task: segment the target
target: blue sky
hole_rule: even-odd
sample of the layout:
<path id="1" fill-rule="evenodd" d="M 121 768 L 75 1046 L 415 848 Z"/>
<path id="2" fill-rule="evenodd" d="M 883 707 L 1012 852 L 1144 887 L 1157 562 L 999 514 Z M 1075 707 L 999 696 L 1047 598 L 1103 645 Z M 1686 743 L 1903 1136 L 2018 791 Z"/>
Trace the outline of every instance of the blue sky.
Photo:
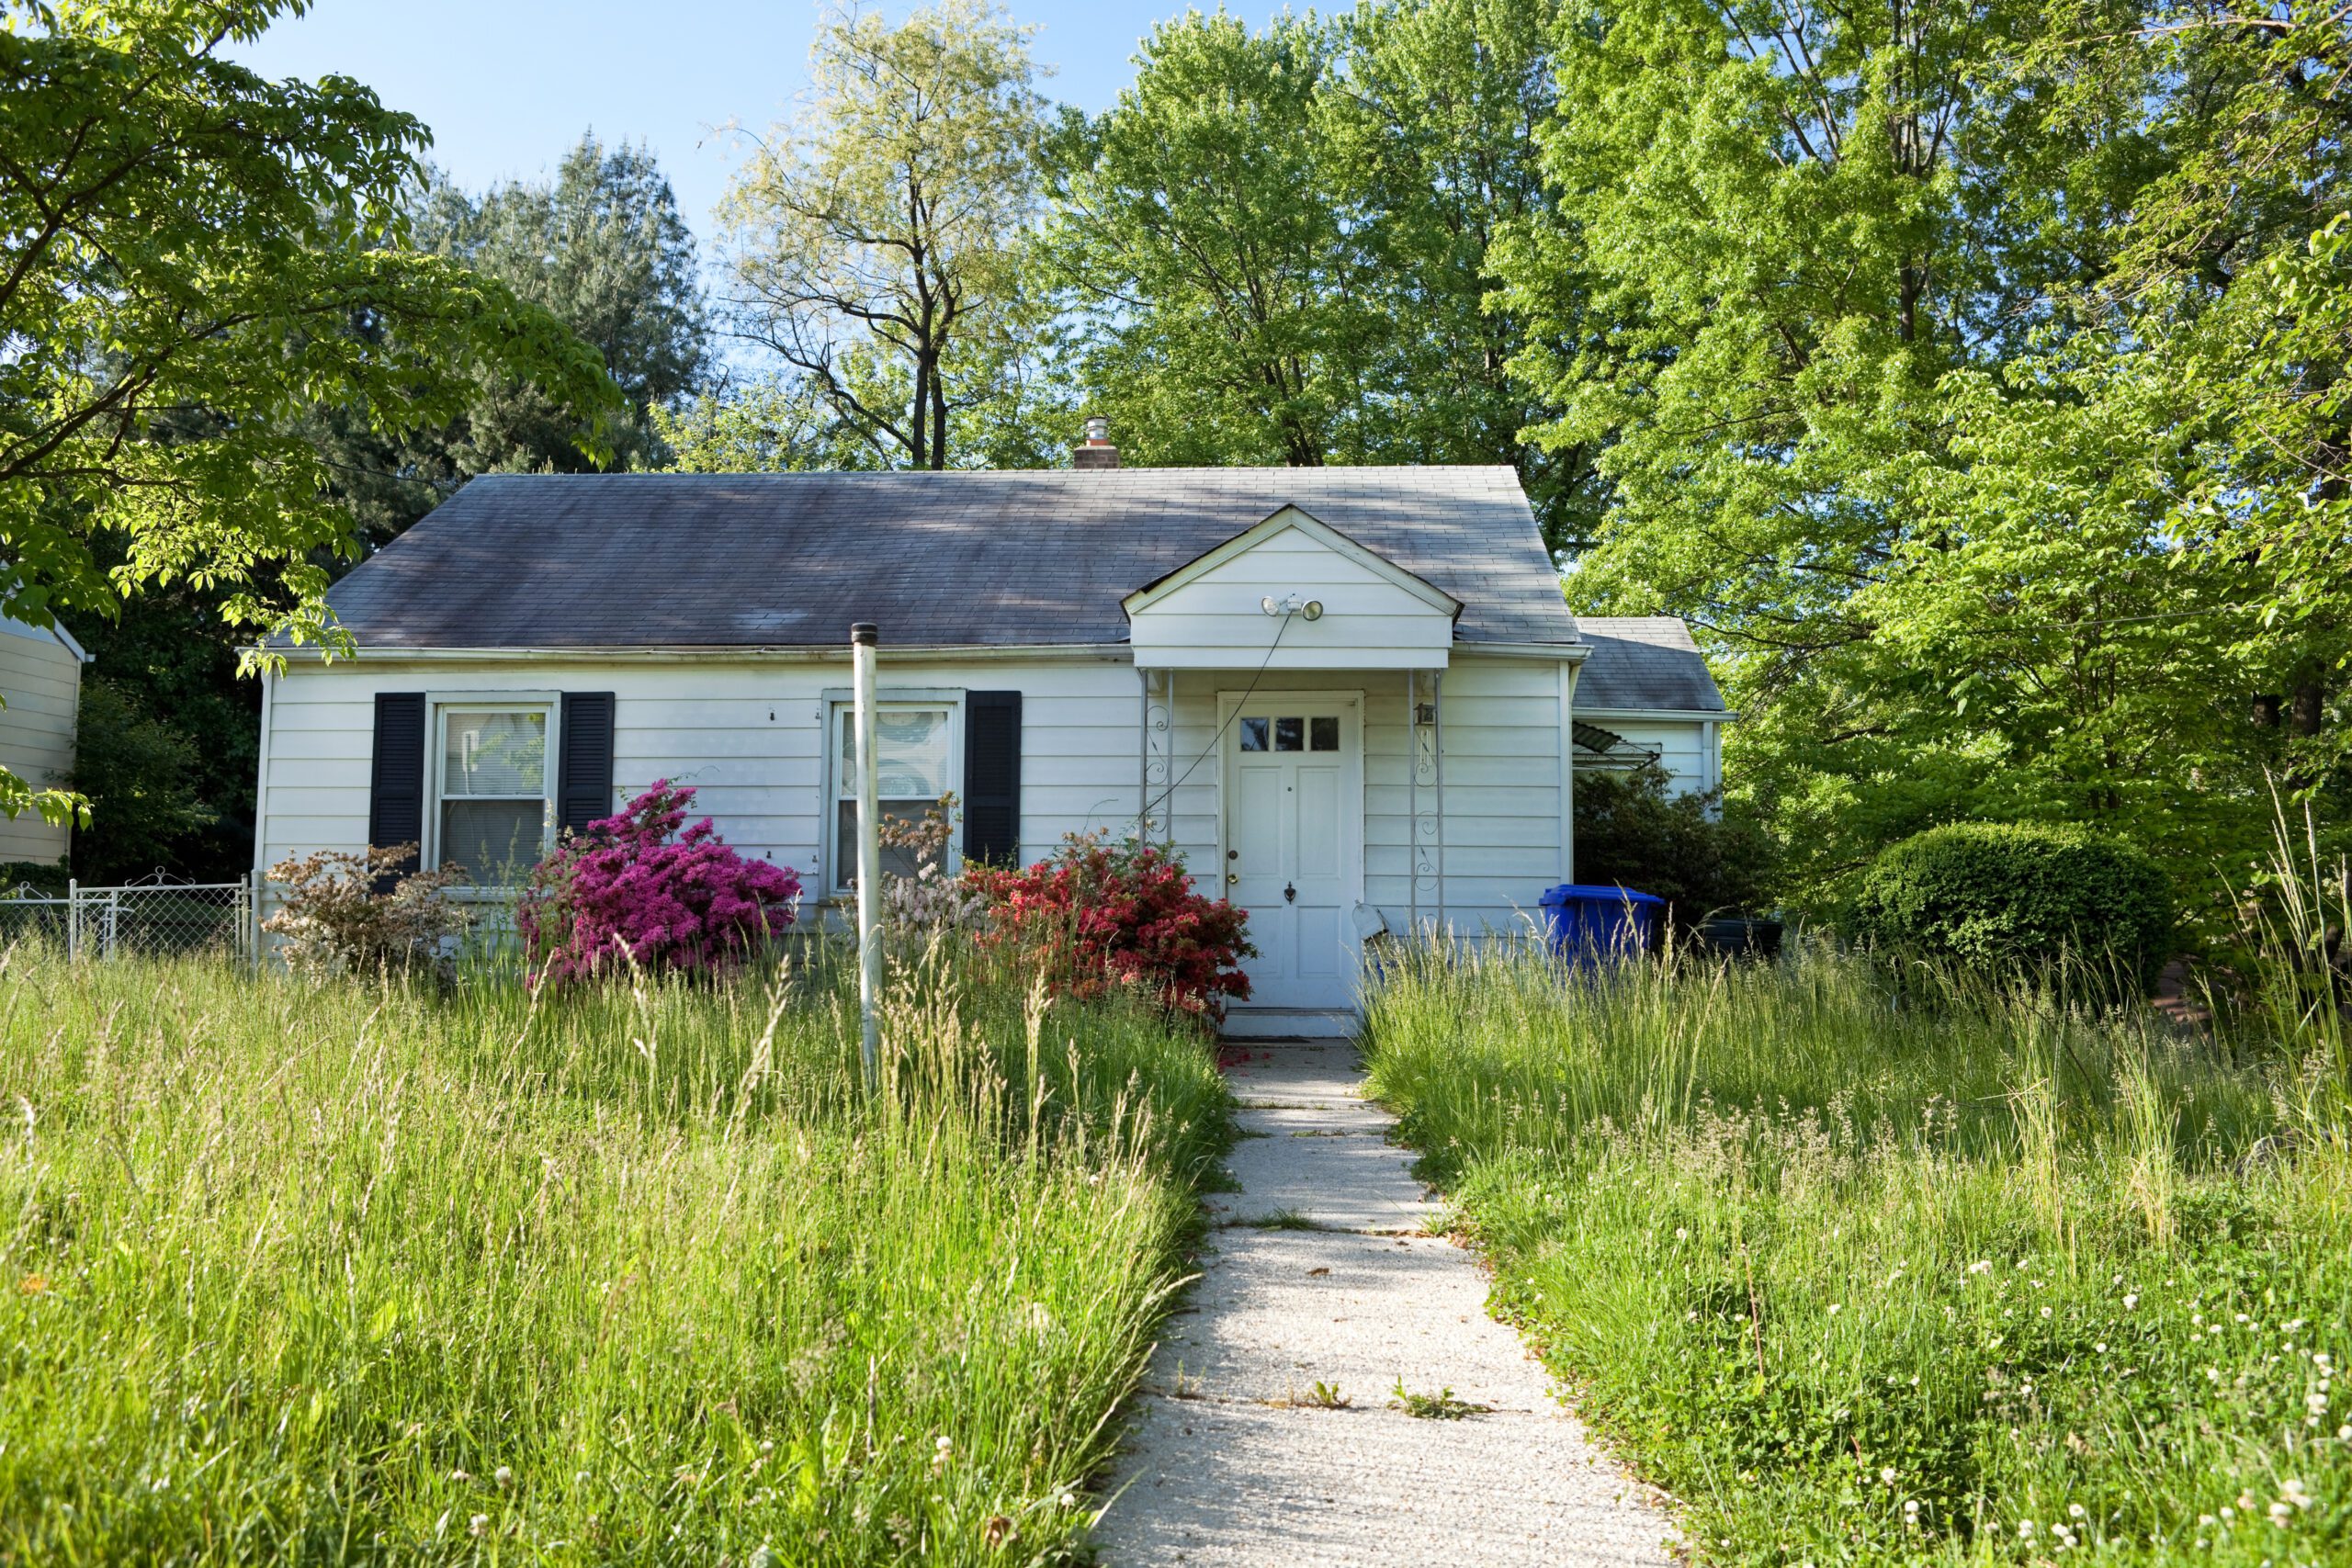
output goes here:
<path id="1" fill-rule="evenodd" d="M 808 0 L 763 5 L 747 0 L 673 0 L 668 6 L 600 0 L 319 0 L 312 13 L 281 21 L 240 58 L 273 77 L 348 73 L 373 87 L 387 105 L 419 116 L 435 133 L 432 159 L 469 188 L 546 172 L 587 128 L 606 139 L 649 142 L 670 177 L 684 216 L 705 240 L 712 234 L 710 210 L 723 190 L 733 155 L 720 129 L 732 118 L 760 129 L 784 115 L 802 85 L 818 7 Z M 1012 9 L 1016 19 L 1040 27 L 1032 45 L 1038 60 L 1059 68 L 1045 85 L 1050 96 L 1094 110 L 1107 107 L 1133 73 L 1127 61 L 1155 21 L 1188 10 L 1185 0 L 1027 0 Z M 1257 21 L 1279 7 L 1261 0 L 1235 9 Z"/>

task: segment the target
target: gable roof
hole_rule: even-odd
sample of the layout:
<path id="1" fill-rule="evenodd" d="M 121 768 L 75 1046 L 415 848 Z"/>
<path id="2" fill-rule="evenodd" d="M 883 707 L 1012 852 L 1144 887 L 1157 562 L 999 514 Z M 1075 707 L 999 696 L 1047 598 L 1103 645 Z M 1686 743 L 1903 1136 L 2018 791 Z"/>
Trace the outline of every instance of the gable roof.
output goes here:
<path id="1" fill-rule="evenodd" d="M 1516 475 L 1509 467 L 1350 468 L 481 477 L 338 582 L 328 599 L 362 649 L 825 647 L 844 642 L 852 621 L 875 621 L 888 648 L 1124 644 L 1129 633 L 1121 601 L 1291 505 L 1464 604 L 1455 636 L 1462 642 L 1574 643 L 1578 634 Z"/>
<path id="2" fill-rule="evenodd" d="M 1675 617 L 1577 617 L 1577 626 L 1591 650 L 1579 675 L 1575 702 L 1578 712 L 1621 710 L 1724 711 L 1723 697 L 1684 621 Z"/>
<path id="3" fill-rule="evenodd" d="M 1366 548 L 1294 505 L 1285 505 L 1272 515 L 1124 598 L 1123 606 L 1131 618 L 1172 593 L 1282 534 L 1295 532 L 1362 568 L 1432 610 L 1453 618 L 1464 609 L 1460 601 L 1380 555 Z"/>

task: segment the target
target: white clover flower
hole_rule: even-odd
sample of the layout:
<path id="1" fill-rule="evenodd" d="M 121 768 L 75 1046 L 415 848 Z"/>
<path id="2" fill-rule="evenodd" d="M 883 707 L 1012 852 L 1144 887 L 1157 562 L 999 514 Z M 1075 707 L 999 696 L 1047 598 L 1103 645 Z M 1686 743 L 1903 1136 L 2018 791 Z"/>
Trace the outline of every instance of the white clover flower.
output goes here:
<path id="1" fill-rule="evenodd" d="M 2352 1441 L 2352 1424 L 2346 1424 L 2339 1427 L 2336 1435 L 2339 1440 Z"/>
<path id="2" fill-rule="evenodd" d="M 2052 1309 L 2046 1305 L 2040 1309 L 2040 1316 L 2043 1319 L 2049 1319 L 2052 1314 Z"/>
<path id="3" fill-rule="evenodd" d="M 1971 1275 L 1982 1274 L 1990 1271 L 1994 1266 L 1989 1260 L 1980 1260 L 1968 1266 L 1966 1272 Z"/>
<path id="4" fill-rule="evenodd" d="M 2108 1345 L 2102 1341 L 2095 1344 L 2095 1352 L 2103 1356 L 2108 1352 Z"/>
<path id="5" fill-rule="evenodd" d="M 481 1514 L 471 1516 L 469 1522 L 469 1533 L 478 1538 L 487 1533 L 490 1521 L 488 1516 Z"/>
<path id="6" fill-rule="evenodd" d="M 1880 1479 L 1882 1483 L 1889 1485 L 1893 1484 L 1896 1478 L 1896 1471 L 1892 1467 L 1883 1467 L 1880 1472 Z"/>
<path id="7" fill-rule="evenodd" d="M 2082 1519 L 2086 1517 L 2086 1511 L 2080 1503 L 2069 1504 L 2068 1513 L 2071 1517 L 2076 1519 Z"/>
<path id="8" fill-rule="evenodd" d="M 2020 1540 L 2030 1540 L 2035 1535 L 2035 1526 L 2033 1520 L 2028 1519 L 2019 1522 L 2018 1529 L 2018 1534 Z"/>
<path id="9" fill-rule="evenodd" d="M 2128 1293 L 2123 1299 L 2124 1308 L 2128 1311 L 2135 1309 L 2139 1299 L 2137 1293 Z"/>
<path id="10" fill-rule="evenodd" d="M 1905 1502 L 1903 1511 L 1907 1517 L 1916 1517 L 1920 1510 L 1920 1505 L 1917 1499 L 1909 1499 Z"/>
<path id="11" fill-rule="evenodd" d="M 2307 1395 L 2305 1401 L 2307 1411 L 2315 1416 L 2324 1413 L 2329 1405 L 2328 1396 L 2324 1393 L 2313 1393 Z"/>
<path id="12" fill-rule="evenodd" d="M 502 1465 L 493 1472 L 493 1481 L 499 1487 L 503 1488 L 511 1486 L 514 1481 L 514 1473 L 511 1468 Z"/>
<path id="13" fill-rule="evenodd" d="M 2283 1527 L 2293 1511 L 2291 1506 L 2284 1501 L 2276 1501 L 2269 1505 L 2267 1511 L 2269 1517 L 2274 1525 Z"/>

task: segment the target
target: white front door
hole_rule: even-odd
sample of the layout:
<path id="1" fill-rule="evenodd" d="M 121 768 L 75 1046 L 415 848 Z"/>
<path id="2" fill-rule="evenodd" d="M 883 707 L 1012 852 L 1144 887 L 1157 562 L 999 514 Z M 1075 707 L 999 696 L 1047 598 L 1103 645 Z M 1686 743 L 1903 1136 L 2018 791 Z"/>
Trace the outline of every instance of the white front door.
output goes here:
<path id="1" fill-rule="evenodd" d="M 1243 702 L 1226 696 L 1222 839 L 1227 896 L 1248 912 L 1248 931 L 1259 955 L 1243 965 L 1251 982 L 1250 1009 L 1349 1010 L 1355 1005 L 1359 948 L 1353 918 L 1362 886 L 1361 696 L 1352 694 L 1257 694 Z"/>

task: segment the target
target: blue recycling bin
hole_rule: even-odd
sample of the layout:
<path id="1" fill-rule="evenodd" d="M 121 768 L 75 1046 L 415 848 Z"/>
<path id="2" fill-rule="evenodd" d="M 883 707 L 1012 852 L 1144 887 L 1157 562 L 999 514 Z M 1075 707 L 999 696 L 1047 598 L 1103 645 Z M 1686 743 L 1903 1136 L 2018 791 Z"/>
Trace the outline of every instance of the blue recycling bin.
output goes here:
<path id="1" fill-rule="evenodd" d="M 1652 948 L 1666 901 L 1657 897 L 1611 885 L 1558 885 L 1548 889 L 1540 899 L 1548 945 L 1553 952 L 1573 961 L 1588 958 L 1623 958 L 1646 954 Z"/>

